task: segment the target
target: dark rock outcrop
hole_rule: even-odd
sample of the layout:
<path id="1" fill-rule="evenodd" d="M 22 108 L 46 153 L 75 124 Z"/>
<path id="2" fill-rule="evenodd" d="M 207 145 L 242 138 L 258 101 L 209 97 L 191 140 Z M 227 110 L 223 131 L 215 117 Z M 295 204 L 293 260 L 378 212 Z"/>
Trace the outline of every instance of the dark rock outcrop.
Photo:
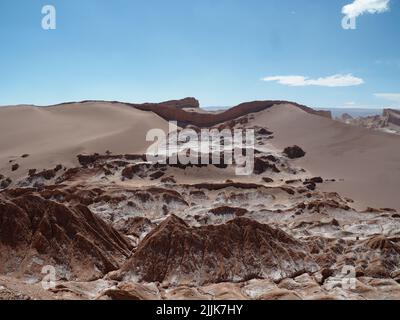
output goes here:
<path id="1" fill-rule="evenodd" d="M 221 216 L 226 215 L 234 215 L 238 217 L 244 216 L 248 211 L 247 209 L 234 207 L 224 206 L 222 207 L 218 207 L 210 210 L 210 211 L 212 214 Z"/>
<path id="2" fill-rule="evenodd" d="M 254 161 L 254 174 L 258 174 L 256 175 L 262 174 L 268 170 L 272 171 L 273 172 L 278 173 L 281 171 L 275 166 L 277 165 L 269 163 L 269 161 L 261 159 L 262 158 L 255 158 Z"/>
<path id="3" fill-rule="evenodd" d="M 305 151 L 301 148 L 299 146 L 295 145 L 295 146 L 285 148 L 283 152 L 284 154 L 288 156 L 288 158 L 293 159 L 301 158 L 305 156 L 306 155 Z"/>

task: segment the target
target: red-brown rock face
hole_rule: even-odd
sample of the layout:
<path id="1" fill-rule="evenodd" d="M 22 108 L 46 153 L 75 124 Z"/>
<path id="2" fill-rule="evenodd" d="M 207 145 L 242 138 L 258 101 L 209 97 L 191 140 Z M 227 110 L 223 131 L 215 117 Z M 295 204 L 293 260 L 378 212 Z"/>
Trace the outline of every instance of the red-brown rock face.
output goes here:
<path id="1" fill-rule="evenodd" d="M 26 194 L 16 198 L 0 197 L 0 273 L 11 271 L 25 274 L 37 275 L 43 265 L 53 265 L 59 273 L 59 277 L 67 277 L 85 279 L 99 277 L 110 271 L 117 269 L 124 259 L 130 255 L 131 246 L 128 241 L 115 230 L 100 219 L 92 214 L 88 208 L 82 205 L 70 208 L 55 202 L 30 194 Z M 35 264 L 31 261 L 41 261 Z"/>
<path id="2" fill-rule="evenodd" d="M 270 227 L 245 218 L 238 218 L 223 225 L 207 226 L 196 228 L 190 227 L 182 220 L 172 215 L 154 230 L 142 241 L 133 257 L 126 263 L 119 274 L 120 277 L 128 278 L 132 276 L 148 282 L 164 282 L 172 284 L 198 284 L 231 281 L 243 281 L 255 278 L 267 278 L 278 280 L 301 273 L 309 271 L 315 271 L 316 265 L 308 255 L 305 246 L 282 231 Z"/>
<path id="3" fill-rule="evenodd" d="M 180 100 L 174 100 L 168 101 L 161 103 L 164 105 L 178 108 L 182 109 L 187 108 L 194 108 L 196 109 L 200 107 L 199 101 L 196 99 L 192 97 L 188 97 Z"/>
<path id="4" fill-rule="evenodd" d="M 168 121 L 176 121 L 182 125 L 194 125 L 198 127 L 209 127 L 239 118 L 249 114 L 259 112 L 280 104 L 285 104 L 289 103 L 309 113 L 331 118 L 331 115 L 329 111 L 318 111 L 308 107 L 291 102 L 283 101 L 257 101 L 244 103 L 220 113 L 206 113 L 188 112 L 178 107 L 181 105 L 185 105 L 184 100 L 176 101 L 173 103 L 169 102 L 138 104 L 128 104 L 131 106 L 144 111 L 151 111 Z"/>

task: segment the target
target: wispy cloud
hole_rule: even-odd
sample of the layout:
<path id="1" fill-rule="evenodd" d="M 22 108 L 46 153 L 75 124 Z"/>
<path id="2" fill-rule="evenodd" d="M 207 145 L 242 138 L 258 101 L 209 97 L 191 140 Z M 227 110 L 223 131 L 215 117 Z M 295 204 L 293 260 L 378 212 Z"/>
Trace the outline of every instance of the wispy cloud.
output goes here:
<path id="1" fill-rule="evenodd" d="M 400 103 L 400 93 L 375 93 L 374 95 L 375 97 L 384 99 L 390 101 Z"/>
<path id="2" fill-rule="evenodd" d="M 260 79 L 263 81 L 272 82 L 276 82 L 283 85 L 292 86 L 312 86 L 335 87 L 340 87 L 355 86 L 363 84 L 364 80 L 360 78 L 355 77 L 351 74 L 344 75 L 342 74 L 338 74 L 330 76 L 313 79 L 302 76 L 295 75 L 289 76 L 271 76 Z"/>
<path id="3" fill-rule="evenodd" d="M 355 18 L 366 13 L 374 14 L 377 13 L 382 13 L 388 11 L 390 8 L 390 0 L 354 0 L 353 3 L 346 5 L 342 8 L 342 13 L 350 18 Z"/>

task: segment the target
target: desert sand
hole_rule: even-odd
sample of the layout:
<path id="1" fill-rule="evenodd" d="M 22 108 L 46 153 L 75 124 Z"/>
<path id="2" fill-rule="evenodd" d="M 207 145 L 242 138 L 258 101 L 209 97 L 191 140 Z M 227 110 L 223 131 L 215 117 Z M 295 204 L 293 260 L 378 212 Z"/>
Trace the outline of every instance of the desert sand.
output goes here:
<path id="1" fill-rule="evenodd" d="M 280 105 L 259 113 L 253 123 L 257 125 L 268 126 L 275 134 L 274 145 L 280 149 L 293 143 L 303 147 L 307 154 L 298 164 L 309 170 L 315 175 L 338 180 L 326 187 L 325 190 L 335 191 L 358 201 L 361 207 L 366 206 L 382 208 L 387 207 L 393 207 L 400 211 L 400 200 L 397 196 L 400 182 L 400 141 L 399 136 L 351 126 L 307 113 L 290 105 Z"/>
<path id="2" fill-rule="evenodd" d="M 62 164 L 67 166 L 76 165 L 77 161 L 76 155 L 82 153 L 104 153 L 108 151 L 119 153 L 144 153 L 150 144 L 145 138 L 148 130 L 152 128 L 159 128 L 168 131 L 168 123 L 155 114 L 141 111 L 119 103 L 88 103 L 73 103 L 47 107 L 24 106 L 0 108 L 0 125 L 1 129 L 0 150 L 0 172 L 14 178 L 27 173 L 27 169 L 32 168 L 43 169 Z M 10 160 L 20 165 L 21 169 L 16 172 L 12 173 Z M 28 158 L 20 158 L 25 154 L 29 154 Z"/>

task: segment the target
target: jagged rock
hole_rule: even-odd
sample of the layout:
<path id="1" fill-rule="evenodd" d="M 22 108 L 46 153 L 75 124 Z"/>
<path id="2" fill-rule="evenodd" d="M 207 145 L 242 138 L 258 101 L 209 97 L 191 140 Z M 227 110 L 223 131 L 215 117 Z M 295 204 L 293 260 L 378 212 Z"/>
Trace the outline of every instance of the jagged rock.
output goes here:
<path id="1" fill-rule="evenodd" d="M 121 220 L 114 224 L 115 228 L 120 232 L 126 235 L 131 235 L 135 237 L 139 238 L 143 235 L 142 234 L 147 232 L 151 230 L 155 225 L 149 219 L 142 217 L 130 217 L 122 219 Z"/>
<path id="2" fill-rule="evenodd" d="M 161 282 L 173 284 L 198 284 L 235 281 L 244 281 L 255 278 L 268 278 L 277 281 L 281 279 L 312 270 L 316 271 L 317 266 L 307 253 L 308 247 L 281 231 L 245 218 L 237 218 L 223 225 L 207 226 L 196 228 L 190 227 L 182 220 L 174 216 L 170 216 L 144 238 L 134 254 L 115 277 L 129 279 L 130 275 L 146 282 Z"/>
<path id="3" fill-rule="evenodd" d="M 40 275 L 41 269 L 30 268 L 28 262 L 39 255 L 44 265 L 54 265 L 59 275 L 85 280 L 96 278 L 118 268 L 121 263 L 127 258 L 132 247 L 129 242 L 115 230 L 99 218 L 92 214 L 88 208 L 82 205 L 70 208 L 58 203 L 28 193 L 15 198 L 11 197 L 0 197 L 0 254 L 0 272 L 16 272 Z M 20 264 L 22 257 L 25 262 Z"/>
<path id="4" fill-rule="evenodd" d="M 400 111 L 393 109 L 384 109 L 382 115 L 375 115 L 371 116 L 361 117 L 354 118 L 344 113 L 338 120 L 347 124 L 381 131 L 393 133 L 400 134 L 399 125 L 400 127 Z"/>
<path id="5" fill-rule="evenodd" d="M 271 170 L 272 172 L 279 173 L 280 171 L 276 166 L 275 164 L 272 164 L 267 161 L 260 158 L 255 158 L 254 161 L 254 174 L 256 174 L 258 175 L 263 173 L 267 171 L 267 170 Z"/>

